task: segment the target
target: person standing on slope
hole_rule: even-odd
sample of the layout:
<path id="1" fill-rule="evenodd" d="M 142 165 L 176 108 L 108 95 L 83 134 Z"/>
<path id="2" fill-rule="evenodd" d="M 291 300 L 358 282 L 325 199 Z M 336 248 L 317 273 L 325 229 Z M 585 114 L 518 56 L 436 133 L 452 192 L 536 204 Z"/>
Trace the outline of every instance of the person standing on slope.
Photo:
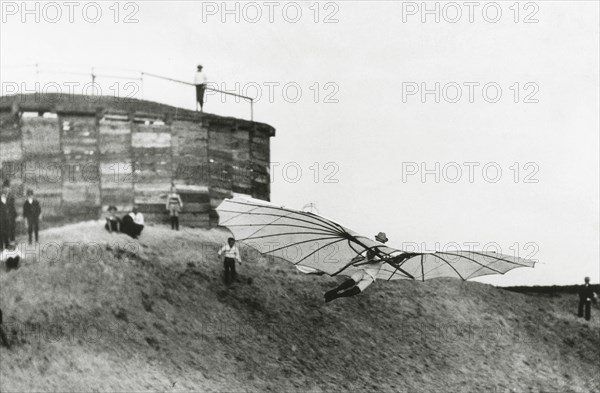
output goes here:
<path id="1" fill-rule="evenodd" d="M 171 192 L 167 196 L 166 208 L 168 211 L 170 216 L 171 228 L 175 230 L 179 231 L 179 214 L 183 207 L 183 204 L 180 195 L 176 192 L 176 188 L 174 184 L 171 187 Z"/>
<path id="2" fill-rule="evenodd" d="M 228 285 L 236 279 L 236 272 L 235 267 L 236 261 L 241 264 L 242 263 L 238 247 L 235 244 L 235 238 L 229 237 L 227 243 L 218 252 L 218 256 L 223 259 L 224 269 L 224 273 L 225 283 Z"/>
<path id="3" fill-rule="evenodd" d="M 32 190 L 27 190 L 27 199 L 23 206 L 23 217 L 26 218 L 28 224 L 28 228 L 29 244 L 32 244 L 32 235 L 35 234 L 35 238 L 36 244 L 39 240 L 39 221 L 41 213 L 41 209 L 40 204 L 38 200 L 34 198 L 34 194 Z"/>
<path id="4" fill-rule="evenodd" d="M 585 318 L 588 322 L 591 318 L 591 306 L 592 300 L 596 298 L 597 295 L 593 292 L 590 283 L 590 278 L 585 276 L 585 282 L 584 286 L 580 288 L 579 293 L 578 318 L 584 317 L 584 308 L 585 310 Z"/>

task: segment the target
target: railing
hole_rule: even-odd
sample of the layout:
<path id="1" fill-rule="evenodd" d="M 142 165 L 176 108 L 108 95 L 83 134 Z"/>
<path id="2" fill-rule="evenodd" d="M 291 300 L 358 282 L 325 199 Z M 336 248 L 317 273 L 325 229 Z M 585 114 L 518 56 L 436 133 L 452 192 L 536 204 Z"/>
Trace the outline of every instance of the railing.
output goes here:
<path id="1" fill-rule="evenodd" d="M 144 88 L 146 77 L 154 78 L 174 83 L 190 86 L 195 86 L 195 84 L 181 80 L 143 71 L 122 68 L 100 67 L 89 67 L 90 72 L 68 71 L 64 71 L 70 66 L 58 65 L 54 65 L 59 69 L 51 69 L 52 65 L 37 64 L 5 65 L 0 65 L 1 75 L 8 69 L 28 69 L 32 68 L 35 75 L 35 90 L 28 90 L 20 89 L 5 91 L 5 83 L 12 83 L 10 82 L 2 81 L 2 94 L 39 93 L 40 83 L 40 76 L 45 74 L 50 75 L 62 75 L 82 77 L 91 81 L 91 86 L 84 86 L 83 94 L 87 93 L 91 87 L 91 95 L 96 95 L 100 88 L 97 81 L 98 78 L 105 78 L 113 80 L 118 79 L 132 81 L 140 81 L 139 92 L 143 101 L 144 97 Z M 226 95 L 237 97 L 249 102 L 250 106 L 250 120 L 254 121 L 254 98 L 243 95 L 221 90 L 211 87 L 208 82 L 206 90 Z M 121 75 L 118 73 L 125 73 L 129 75 Z M 86 67 L 75 67 L 78 68 L 88 68 Z"/>

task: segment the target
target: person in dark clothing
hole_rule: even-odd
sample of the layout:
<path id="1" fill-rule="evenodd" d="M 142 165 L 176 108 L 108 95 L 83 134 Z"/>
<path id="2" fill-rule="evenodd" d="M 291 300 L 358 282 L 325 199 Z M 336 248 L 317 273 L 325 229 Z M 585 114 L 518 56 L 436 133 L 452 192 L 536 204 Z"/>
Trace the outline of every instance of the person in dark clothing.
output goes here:
<path id="1" fill-rule="evenodd" d="M 584 308 L 585 310 L 585 318 L 588 322 L 591 318 L 591 306 L 592 300 L 596 296 L 592 289 L 590 282 L 590 278 L 585 276 L 585 285 L 579 289 L 579 294 L 578 317 L 584 317 Z"/>
<path id="2" fill-rule="evenodd" d="M 28 189 L 27 194 L 27 199 L 23 206 L 23 217 L 27 219 L 28 227 L 29 244 L 32 244 L 32 234 L 35 234 L 35 241 L 38 242 L 39 240 L 39 221 L 41 213 L 41 208 L 38 200 L 33 197 L 33 191 Z"/>
<path id="3" fill-rule="evenodd" d="M 10 188 L 10 182 L 7 178 L 3 183 L 3 188 L 7 195 L 7 201 L 9 217 L 9 241 L 14 242 L 16 238 L 16 222 L 17 214 L 15 204 L 15 197 L 13 193 Z"/>
<path id="4" fill-rule="evenodd" d="M 139 237 L 141 233 L 144 228 L 144 221 L 143 214 L 138 210 L 136 205 L 131 212 L 123 217 L 121 221 L 121 232 L 126 234 L 135 239 Z"/>
<path id="5" fill-rule="evenodd" d="M 1 344 L 10 349 L 10 345 L 7 337 L 4 331 L 3 326 L 3 320 L 2 311 L 0 308 L 0 344 Z"/>
<path id="6" fill-rule="evenodd" d="M 123 233 L 129 235 L 130 237 L 134 237 L 134 231 L 133 224 L 134 226 L 133 217 L 129 214 L 127 214 L 122 217 L 121 222 L 121 229 L 120 227 L 121 233 Z"/>
<path id="7" fill-rule="evenodd" d="M 3 189 L 0 193 L 0 252 L 9 246 L 10 230 L 10 216 L 6 193 Z"/>
<path id="8" fill-rule="evenodd" d="M 113 232 L 117 232 L 117 233 L 121 232 L 121 219 L 116 215 L 117 211 L 117 210 L 116 206 L 115 206 L 110 205 L 108 209 L 108 216 L 106 217 L 106 221 L 105 228 L 108 232 L 112 233 Z"/>

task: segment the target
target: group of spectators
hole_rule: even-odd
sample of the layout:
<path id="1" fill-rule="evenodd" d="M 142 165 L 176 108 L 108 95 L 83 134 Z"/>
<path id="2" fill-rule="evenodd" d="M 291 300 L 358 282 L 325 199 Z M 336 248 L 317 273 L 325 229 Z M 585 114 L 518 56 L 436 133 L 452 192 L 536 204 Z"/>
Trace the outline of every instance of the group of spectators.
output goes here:
<path id="1" fill-rule="evenodd" d="M 108 207 L 108 213 L 106 217 L 105 229 L 109 232 L 125 233 L 133 238 L 138 238 L 144 228 L 144 216 L 135 205 L 132 211 L 120 218 L 118 215 L 118 208 L 112 205 Z M 171 190 L 166 196 L 166 203 L 165 207 L 170 216 L 171 229 L 179 231 L 179 213 L 183 207 L 183 203 L 173 184 Z"/>
<path id="2" fill-rule="evenodd" d="M 139 237 L 144 228 L 144 218 L 142 213 L 138 211 L 137 207 L 135 205 L 132 211 L 120 218 L 117 216 L 118 209 L 114 206 L 109 206 L 106 220 L 105 229 L 111 233 L 115 232 L 126 234 L 135 239 Z"/>
<path id="3" fill-rule="evenodd" d="M 18 215 L 16 208 L 16 198 L 14 192 L 10 189 L 10 180 L 5 180 L 0 191 L 0 263 L 6 266 L 7 271 L 17 269 L 21 261 L 22 255 L 16 244 L 16 228 Z M 27 221 L 29 240 L 29 244 L 32 244 L 34 234 L 36 243 L 39 241 L 39 224 L 42 211 L 39 201 L 35 198 L 32 190 L 27 190 L 26 194 L 26 198 L 23 204 L 23 218 Z"/>
<path id="4" fill-rule="evenodd" d="M 4 180 L 0 194 L 0 250 L 6 249 L 12 242 L 14 245 L 16 234 L 16 224 L 18 216 L 16 208 L 16 198 L 10 187 L 10 180 Z M 23 204 L 22 217 L 27 221 L 29 240 L 29 244 L 32 244 L 33 238 L 34 234 L 37 243 L 39 239 L 39 225 L 42 212 L 40 203 L 34 196 L 33 190 L 29 189 L 26 193 L 26 198 Z"/>

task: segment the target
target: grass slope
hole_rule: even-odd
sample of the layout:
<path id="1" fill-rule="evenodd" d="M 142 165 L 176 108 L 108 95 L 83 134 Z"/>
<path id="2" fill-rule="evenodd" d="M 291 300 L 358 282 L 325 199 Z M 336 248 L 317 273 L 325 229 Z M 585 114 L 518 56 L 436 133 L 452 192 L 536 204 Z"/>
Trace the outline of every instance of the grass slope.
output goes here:
<path id="1" fill-rule="evenodd" d="M 103 231 L 100 222 L 87 222 L 42 231 L 42 243 L 18 271 L 0 272 L 0 303 L 14 348 L 0 348 L 0 392 L 25 391 L 208 391 L 313 391 L 476 392 L 600 392 L 600 335 L 598 309 L 594 309 L 590 324 L 575 317 L 577 297 L 570 294 L 527 294 L 511 292 L 485 284 L 447 279 L 424 282 L 378 282 L 358 297 L 323 303 L 322 292 L 336 284 L 337 279 L 303 275 L 285 263 L 275 262 L 247 252 L 247 261 L 240 269 L 241 281 L 228 289 L 223 286 L 215 249 L 228 237 L 224 231 L 189 229 L 177 233 L 164 227 L 147 227 L 139 241 Z"/>

